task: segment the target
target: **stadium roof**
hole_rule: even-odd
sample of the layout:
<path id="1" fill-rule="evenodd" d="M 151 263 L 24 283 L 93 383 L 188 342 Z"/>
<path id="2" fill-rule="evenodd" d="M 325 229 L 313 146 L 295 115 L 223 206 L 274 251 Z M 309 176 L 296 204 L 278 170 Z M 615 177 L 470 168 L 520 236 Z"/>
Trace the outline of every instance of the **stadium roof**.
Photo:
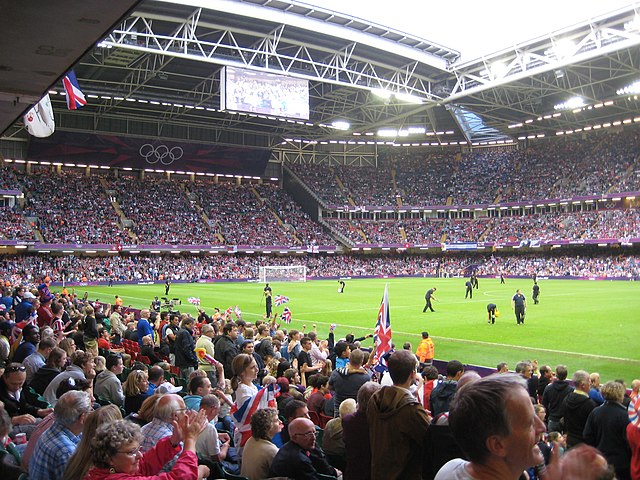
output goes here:
<path id="1" fill-rule="evenodd" d="M 144 0 L 110 33 L 103 36 L 105 21 L 89 32 L 63 25 L 73 36 L 63 35 L 61 29 L 42 25 L 43 16 L 57 20 L 70 17 L 75 6 L 65 5 L 25 13 L 39 22 L 39 30 L 56 51 L 83 51 L 91 45 L 90 34 L 97 40 L 74 67 L 90 105 L 78 111 L 66 111 L 62 95 L 52 95 L 58 129 L 269 147 L 336 142 L 392 142 L 404 144 L 444 144 L 538 137 L 638 122 L 638 98 L 632 93 L 620 96 L 618 91 L 640 80 L 640 22 L 632 5 L 556 31 L 468 62 L 458 50 L 394 28 L 295 1 L 273 0 Z M 224 66 L 238 66 L 257 71 L 266 71 L 310 80 L 310 119 L 304 121 L 220 111 L 220 69 Z M 0 107 L 12 96 L 32 101 L 47 90 L 61 91 L 60 85 L 52 82 L 69 68 L 77 56 L 69 55 L 47 67 L 51 74 L 40 79 L 37 72 L 15 68 L 23 61 L 38 64 L 37 40 L 21 56 L 0 53 L 0 65 L 13 70 L 11 77 L 1 83 Z M 21 102 L 17 108 L 0 108 L 0 130 L 5 130 L 25 107 Z M 111 16 L 139 2 L 121 0 L 107 3 Z M 15 22 L 4 19 L 18 50 L 23 39 Z M 15 123 L 4 135 L 23 137 L 20 125 Z M 349 123 L 346 131 L 331 127 L 336 120 Z M 379 130 L 396 130 L 396 136 L 381 137 Z M 395 93 L 385 98 L 372 93 L 382 90 Z M 104 2 L 86 2 L 96 12 Z M 41 82 L 31 86 L 34 77 Z"/>

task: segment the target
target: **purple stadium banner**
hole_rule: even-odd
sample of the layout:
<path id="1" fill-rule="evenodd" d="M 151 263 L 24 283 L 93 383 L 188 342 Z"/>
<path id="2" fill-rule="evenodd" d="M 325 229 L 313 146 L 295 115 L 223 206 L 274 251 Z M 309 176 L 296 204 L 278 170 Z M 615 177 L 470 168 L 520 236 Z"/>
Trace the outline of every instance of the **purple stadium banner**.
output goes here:
<path id="1" fill-rule="evenodd" d="M 172 141 L 154 138 L 144 139 L 104 135 L 64 132 L 57 132 L 46 138 L 32 138 L 28 150 L 27 161 L 45 161 L 89 165 L 108 166 L 114 168 L 152 169 L 204 173 L 262 176 L 271 154 L 270 150 Z"/>

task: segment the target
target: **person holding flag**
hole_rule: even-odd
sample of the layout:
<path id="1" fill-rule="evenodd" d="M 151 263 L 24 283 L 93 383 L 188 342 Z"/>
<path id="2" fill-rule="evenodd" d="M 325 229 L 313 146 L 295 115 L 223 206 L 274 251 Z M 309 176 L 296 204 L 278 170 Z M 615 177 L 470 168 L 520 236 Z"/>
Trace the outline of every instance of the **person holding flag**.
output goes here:
<path id="1" fill-rule="evenodd" d="M 260 389 L 253 383 L 257 378 L 258 368 L 254 358 L 248 354 L 241 353 L 234 358 L 232 363 L 233 377 L 231 381 L 236 400 L 231 410 L 236 426 L 234 434 L 234 444 L 240 450 L 251 436 L 251 417 L 258 409 L 265 408 L 277 409 L 275 397 L 276 391 L 275 378 L 269 377 L 272 381 Z"/>
<path id="2" fill-rule="evenodd" d="M 385 354 L 389 352 L 392 348 L 392 332 L 390 322 L 388 292 L 388 285 L 385 285 L 385 289 L 379 310 L 376 325 L 374 332 L 374 340 L 375 350 L 374 363 L 376 371 L 385 371 L 386 367 Z"/>

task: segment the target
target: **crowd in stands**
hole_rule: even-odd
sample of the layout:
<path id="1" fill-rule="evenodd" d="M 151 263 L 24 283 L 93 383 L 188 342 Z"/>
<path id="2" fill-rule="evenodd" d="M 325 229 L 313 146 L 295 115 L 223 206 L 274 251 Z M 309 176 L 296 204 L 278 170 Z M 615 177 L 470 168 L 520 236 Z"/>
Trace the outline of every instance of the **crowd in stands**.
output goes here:
<path id="1" fill-rule="evenodd" d="M 526 149 L 486 149 L 465 153 L 408 153 L 391 150 L 380 155 L 376 167 L 343 166 L 331 168 L 325 166 L 291 165 L 292 170 L 329 205 L 349 205 L 350 198 L 356 205 L 396 206 L 398 197 L 404 206 L 425 206 L 446 205 L 448 201 L 457 205 L 489 204 L 496 202 L 537 200 L 640 190 L 639 160 L 640 156 L 640 137 L 636 129 L 628 129 L 621 132 L 604 135 L 591 135 L 583 139 L 567 138 L 536 142 Z M 344 190 L 338 185 L 338 179 L 346 186 Z"/>
<path id="2" fill-rule="evenodd" d="M 27 222 L 24 216 L 14 207 L 0 207 L 0 238 L 10 240 L 35 240 L 35 236 L 31 227 Z"/>
<path id="3" fill-rule="evenodd" d="M 476 242 L 480 241 L 504 243 L 531 240 L 549 241 L 558 240 L 574 240 L 623 238 L 636 238 L 640 233 L 640 210 L 636 209 L 584 211 L 568 213 L 553 213 L 471 219 L 453 219 L 441 220 L 435 219 L 367 220 L 328 219 L 329 225 L 355 243 L 378 243 L 397 244 L 407 242 L 413 244 L 440 243 L 443 239 L 447 243 Z M 367 242 L 359 233 L 360 229 L 366 234 Z M 399 232 L 402 226 L 405 231 L 405 237 Z"/>
<path id="4" fill-rule="evenodd" d="M 110 181 L 109 189 L 117 191 L 117 199 L 126 217 L 134 222 L 133 230 L 139 244 L 215 244 L 220 242 L 202 218 L 179 185 L 167 179 L 148 176 L 141 181 L 129 176 L 124 176 Z"/>
<path id="5" fill-rule="evenodd" d="M 72 256 L 0 256 L 0 269 L 11 282 L 31 284 L 34 280 L 32 272 L 45 272 L 56 282 L 129 282 L 173 280 L 180 281 L 193 281 L 214 279 L 259 279 L 259 266 L 268 266 L 306 265 L 308 277 L 327 278 L 387 275 L 396 276 L 422 275 L 427 276 L 461 276 L 470 268 L 477 269 L 478 275 L 499 276 L 500 274 L 531 277 L 535 273 L 540 276 L 565 276 L 627 278 L 640 278 L 640 257 L 633 254 L 576 253 L 572 254 L 529 255 L 459 254 L 442 255 L 438 257 L 422 255 L 320 255 L 312 254 L 301 257 L 253 255 L 182 256 L 178 255 L 151 255 L 94 257 Z"/>
<path id="6" fill-rule="evenodd" d="M 640 380 L 633 380 L 628 393 L 622 380 L 603 381 L 597 372 L 574 371 L 571 378 L 565 365 L 551 366 L 526 359 L 516 364 L 512 374 L 505 362 L 498 363 L 495 373 L 483 377 L 454 359 L 436 368 L 436 345 L 425 331 L 415 351 L 410 343 L 390 348 L 378 362 L 371 332 L 359 338 L 332 325 L 327 332 L 319 332 L 315 324 L 299 331 L 268 316 L 254 322 L 243 321 L 240 313 L 198 310 L 198 316 L 157 310 L 153 304 L 137 313 L 127 312 L 117 300 L 112 306 L 51 288 L 47 277 L 33 289 L 6 283 L 2 290 L 0 324 L 0 471 L 5 479 L 64 480 L 192 480 L 210 478 L 265 478 L 375 480 L 418 478 L 442 480 L 478 477 L 473 473 L 486 469 L 494 479 L 637 479 L 640 471 Z M 272 295 L 267 284 L 263 295 Z"/>
<path id="7" fill-rule="evenodd" d="M 56 175 L 45 169 L 34 169 L 33 173 L 22 177 L 26 200 L 24 211 L 25 216 L 36 217 L 38 227 L 47 243 L 126 243 L 129 237 L 120 225 L 118 217 L 108 198 L 101 183 L 99 175 L 85 176 L 76 171 L 66 170 Z"/>

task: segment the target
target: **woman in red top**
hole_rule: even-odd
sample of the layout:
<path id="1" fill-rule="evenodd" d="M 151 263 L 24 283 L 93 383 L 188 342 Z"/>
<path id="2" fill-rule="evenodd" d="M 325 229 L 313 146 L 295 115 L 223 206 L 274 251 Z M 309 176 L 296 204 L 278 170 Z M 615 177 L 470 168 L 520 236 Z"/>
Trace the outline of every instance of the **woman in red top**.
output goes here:
<path id="1" fill-rule="evenodd" d="M 210 473 L 207 466 L 199 466 L 195 449 L 196 441 L 206 424 L 206 413 L 202 410 L 197 413 L 184 413 L 178 422 L 174 421 L 172 436 L 164 438 L 143 455 L 140 450 L 142 435 L 139 426 L 126 420 L 101 425 L 91 443 L 91 456 L 94 465 L 86 475 L 85 480 L 193 480 L 206 478 Z M 178 460 L 169 472 L 159 472 L 180 451 L 179 442 L 184 441 L 184 446 Z"/>

